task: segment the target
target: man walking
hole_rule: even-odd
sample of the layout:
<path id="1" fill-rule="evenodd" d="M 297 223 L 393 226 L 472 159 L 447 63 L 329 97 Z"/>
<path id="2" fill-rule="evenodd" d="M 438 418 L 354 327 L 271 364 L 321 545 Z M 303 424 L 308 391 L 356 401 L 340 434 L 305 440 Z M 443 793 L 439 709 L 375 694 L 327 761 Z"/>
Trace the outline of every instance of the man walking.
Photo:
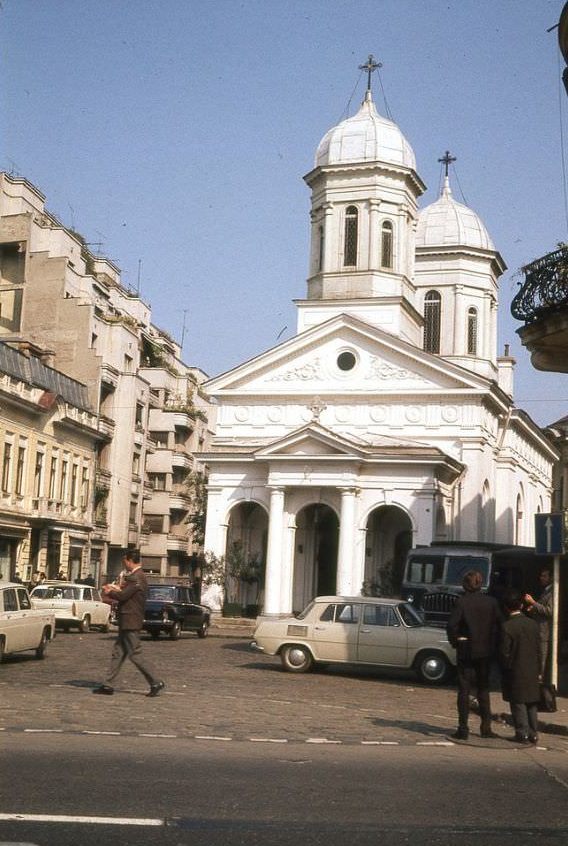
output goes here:
<path id="1" fill-rule="evenodd" d="M 495 598 L 481 592 L 483 577 L 479 571 L 471 570 L 466 573 L 463 579 L 464 594 L 457 599 L 450 616 L 447 626 L 448 639 L 457 651 L 458 696 L 457 694 L 458 729 L 451 737 L 467 741 L 469 734 L 468 722 L 472 687 L 476 686 L 481 720 L 480 735 L 485 738 L 496 737 L 491 728 L 491 716 L 489 686 L 489 674 L 491 661 L 498 648 L 501 617 L 499 606 Z"/>
<path id="2" fill-rule="evenodd" d="M 521 613 L 523 598 L 519 590 L 510 590 L 507 594 L 504 602 L 509 618 L 503 625 L 500 649 L 500 661 L 503 674 L 503 698 L 510 703 L 510 708 L 515 730 L 515 740 L 522 745 L 537 743 L 538 715 L 538 703 L 540 695 L 541 643 L 538 624 Z"/>
<path id="3" fill-rule="evenodd" d="M 123 557 L 123 562 L 125 573 L 120 585 L 112 584 L 103 585 L 102 589 L 103 593 L 118 603 L 118 634 L 113 648 L 109 670 L 104 683 L 93 690 L 94 694 L 113 695 L 114 689 L 110 684 L 118 674 L 126 658 L 132 662 L 147 680 L 150 686 L 148 696 L 156 697 L 165 686 L 163 680 L 158 680 L 152 671 L 143 663 L 141 654 L 140 635 L 143 626 L 145 602 L 147 593 L 147 582 L 141 566 L 138 552 L 127 550 Z"/>

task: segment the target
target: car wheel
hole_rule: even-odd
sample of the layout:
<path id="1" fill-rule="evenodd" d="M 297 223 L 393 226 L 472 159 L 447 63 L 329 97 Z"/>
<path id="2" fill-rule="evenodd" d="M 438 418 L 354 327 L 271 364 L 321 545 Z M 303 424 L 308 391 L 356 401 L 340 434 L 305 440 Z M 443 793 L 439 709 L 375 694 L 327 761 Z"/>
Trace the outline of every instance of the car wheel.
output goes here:
<path id="1" fill-rule="evenodd" d="M 282 648 L 281 655 L 282 666 L 289 672 L 302 673 L 308 672 L 313 667 L 313 658 L 307 647 L 300 645 L 288 645 Z"/>
<path id="2" fill-rule="evenodd" d="M 197 634 L 199 638 L 203 638 L 207 637 L 209 625 L 207 621 L 204 621 L 201 625 L 199 629 L 197 630 Z"/>
<path id="3" fill-rule="evenodd" d="M 90 631 L 90 616 L 86 615 L 81 621 L 79 625 L 79 631 L 82 633 L 86 633 Z"/>
<path id="4" fill-rule="evenodd" d="M 441 684 L 448 678 L 451 667 L 447 658 L 443 653 L 435 652 L 424 652 L 419 655 L 415 663 L 415 669 L 419 678 L 426 683 L 431 684 Z"/>
<path id="5" fill-rule="evenodd" d="M 169 634 L 170 639 L 175 640 L 181 638 L 181 625 L 179 621 L 176 621 L 170 629 Z"/>
<path id="6" fill-rule="evenodd" d="M 43 630 L 42 637 L 40 643 L 35 651 L 35 655 L 37 659 L 44 659 L 47 653 L 49 639 L 47 630 Z"/>
<path id="7" fill-rule="evenodd" d="M 101 631 L 104 633 L 109 633 L 110 631 L 110 623 L 107 622 L 107 623 L 101 626 Z"/>

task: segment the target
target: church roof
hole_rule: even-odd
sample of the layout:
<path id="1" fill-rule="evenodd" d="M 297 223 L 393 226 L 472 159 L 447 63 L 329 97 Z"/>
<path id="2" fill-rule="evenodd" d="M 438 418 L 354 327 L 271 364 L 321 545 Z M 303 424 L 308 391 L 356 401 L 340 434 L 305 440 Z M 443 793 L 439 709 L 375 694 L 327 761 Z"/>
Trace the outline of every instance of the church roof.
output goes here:
<path id="1" fill-rule="evenodd" d="M 453 199 L 448 177 L 446 176 L 441 194 L 438 200 L 423 209 L 419 214 L 416 236 L 416 248 L 429 247 L 456 246 L 471 247 L 488 251 L 495 251 L 494 245 L 483 223 L 477 214 L 471 209 Z"/>
<path id="2" fill-rule="evenodd" d="M 316 153 L 315 166 L 320 166 L 350 163 L 378 161 L 402 166 L 415 170 L 416 164 L 413 150 L 397 125 L 377 112 L 369 89 L 359 110 L 354 116 L 343 121 L 328 131 L 320 142 Z"/>

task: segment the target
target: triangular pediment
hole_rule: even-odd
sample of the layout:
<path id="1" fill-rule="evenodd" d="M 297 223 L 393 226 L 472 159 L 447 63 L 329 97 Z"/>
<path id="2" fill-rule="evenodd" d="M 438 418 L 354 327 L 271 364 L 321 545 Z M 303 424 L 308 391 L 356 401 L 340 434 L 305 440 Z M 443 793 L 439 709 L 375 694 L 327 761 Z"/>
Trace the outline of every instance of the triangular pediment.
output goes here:
<path id="1" fill-rule="evenodd" d="M 265 458 L 281 456 L 315 457 L 319 456 L 332 457 L 339 457 L 361 455 L 365 452 L 349 439 L 338 435 L 317 424 L 312 424 L 294 431 L 279 439 L 272 441 L 269 445 L 257 450 L 255 454 L 255 458 Z"/>
<path id="2" fill-rule="evenodd" d="M 351 395 L 404 394 L 444 395 L 449 391 L 455 392 L 488 391 L 489 381 L 441 358 L 425 352 L 376 327 L 349 315 L 341 314 L 324 323 L 311 328 L 232 370 L 210 380 L 203 387 L 213 396 L 245 395 L 264 396 L 316 395 L 321 396 Z"/>

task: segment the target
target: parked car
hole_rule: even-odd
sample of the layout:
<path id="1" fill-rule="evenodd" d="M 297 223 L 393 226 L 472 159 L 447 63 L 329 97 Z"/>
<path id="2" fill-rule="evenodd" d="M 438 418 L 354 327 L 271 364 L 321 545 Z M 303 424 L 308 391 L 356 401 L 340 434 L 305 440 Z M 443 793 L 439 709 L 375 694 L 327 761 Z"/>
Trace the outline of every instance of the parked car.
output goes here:
<path id="1" fill-rule="evenodd" d="M 40 609 L 52 609 L 55 615 L 56 624 L 66 630 L 77 628 L 82 632 L 87 632 L 93 627 L 97 627 L 107 633 L 110 628 L 109 619 L 111 609 L 110 605 L 104 602 L 98 589 L 87 585 L 55 581 L 50 581 L 38 586 L 32 590 L 31 597 L 32 607 Z"/>
<path id="2" fill-rule="evenodd" d="M 283 667 L 290 672 L 300 673 L 307 672 L 317 663 L 342 663 L 411 669 L 424 681 L 431 684 L 441 684 L 447 679 L 456 663 L 455 651 L 449 643 L 444 631 L 437 628 L 426 626 L 412 604 L 395 599 L 362 597 L 323 596 L 315 598 L 299 616 L 276 619 L 258 617 L 252 647 L 269 655 L 280 655 Z"/>
<path id="3" fill-rule="evenodd" d="M 172 640 L 178 639 L 183 631 L 192 631 L 197 633 L 198 637 L 203 638 L 207 636 L 210 623 L 210 609 L 206 606 L 194 602 L 191 587 L 180 585 L 155 584 L 149 583 L 145 608 L 144 630 L 157 639 L 162 631 L 168 634 Z"/>
<path id="4" fill-rule="evenodd" d="M 34 650 L 37 658 L 42 659 L 46 656 L 48 643 L 55 637 L 55 620 L 53 612 L 47 609 L 37 610 L 33 609 L 27 589 L 22 584 L 7 583 L 0 586 L 0 661 L 3 656 L 23 651 Z"/>

